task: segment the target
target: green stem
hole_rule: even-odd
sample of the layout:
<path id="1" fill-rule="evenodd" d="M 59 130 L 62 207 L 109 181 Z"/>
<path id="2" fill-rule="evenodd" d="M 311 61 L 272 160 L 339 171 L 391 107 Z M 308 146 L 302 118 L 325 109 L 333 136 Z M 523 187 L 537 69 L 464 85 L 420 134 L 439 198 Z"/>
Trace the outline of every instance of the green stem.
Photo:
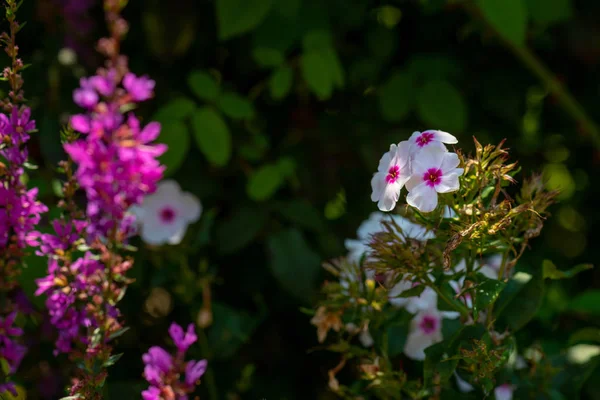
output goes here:
<path id="1" fill-rule="evenodd" d="M 471 4 L 466 4 L 465 6 L 469 13 L 476 18 L 485 23 L 487 27 L 496 37 L 500 39 L 505 46 L 538 78 L 555 97 L 565 112 L 570 115 L 591 138 L 595 146 L 600 147 L 600 130 L 596 124 L 587 114 L 583 108 L 561 82 L 557 79 L 549 68 L 543 64 L 539 58 L 529 49 L 524 45 L 518 45 L 504 38 L 486 19 L 478 8 Z"/>
<path id="2" fill-rule="evenodd" d="M 205 376 L 205 382 L 206 382 L 209 394 L 209 398 L 212 400 L 218 400 L 219 398 L 218 391 L 212 367 L 209 366 L 206 371 Z M 210 349 L 207 337 L 203 329 L 199 329 L 198 340 L 199 338 L 199 344 L 203 355 L 206 359 L 210 360 Z"/>
<path id="3" fill-rule="evenodd" d="M 459 302 L 454 302 L 434 284 L 428 276 L 424 276 L 429 285 L 437 294 L 441 298 L 454 309 L 462 315 L 468 315 L 470 312 L 468 308 Z"/>

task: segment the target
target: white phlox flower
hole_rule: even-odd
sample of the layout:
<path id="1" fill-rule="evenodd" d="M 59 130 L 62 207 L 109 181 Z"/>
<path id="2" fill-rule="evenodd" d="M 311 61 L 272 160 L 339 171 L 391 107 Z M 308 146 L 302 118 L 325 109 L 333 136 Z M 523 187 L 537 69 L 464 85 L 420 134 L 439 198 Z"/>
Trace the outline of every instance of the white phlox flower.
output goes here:
<path id="1" fill-rule="evenodd" d="M 347 323 L 345 326 L 346 331 L 352 334 L 358 334 L 358 338 L 363 347 L 367 348 L 373 346 L 374 340 L 371 335 L 368 328 L 368 322 L 361 327 L 363 328 L 359 328 L 356 324 L 352 323 Z"/>
<path id="2" fill-rule="evenodd" d="M 424 149 L 431 148 L 435 148 L 439 150 L 448 151 L 443 143 L 450 144 L 455 144 L 459 142 L 454 136 L 446 132 L 438 130 L 427 130 L 422 132 L 415 131 L 409 138 L 411 154 L 415 154 Z"/>
<path id="3" fill-rule="evenodd" d="M 386 214 L 381 212 L 373 212 L 359 227 L 357 231 L 357 239 L 349 239 L 345 240 L 345 247 L 349 252 L 347 258 L 353 262 L 358 263 L 364 254 L 369 255 L 371 251 L 369 245 L 372 235 L 384 231 L 383 221 L 390 219 L 390 214 Z M 431 231 L 427 231 L 423 226 L 412 222 L 406 218 L 401 216 L 392 214 L 391 217 L 400 228 L 404 237 L 420 240 L 434 239 L 435 235 Z"/>
<path id="4" fill-rule="evenodd" d="M 495 400 L 512 400 L 513 396 L 514 389 L 512 385 L 508 384 L 502 384 L 504 385 L 497 386 L 494 390 L 494 396 Z"/>
<path id="5" fill-rule="evenodd" d="M 453 192 L 459 189 L 459 176 L 463 174 L 464 169 L 458 167 L 460 161 L 456 153 L 441 151 L 436 147 L 428 147 L 417 154 L 412 162 L 412 177 L 406 182 L 406 186 L 409 192 L 406 199 L 407 203 L 423 212 L 431 212 L 437 207 L 438 203 L 437 194 Z"/>
<path id="6" fill-rule="evenodd" d="M 409 179 L 411 175 L 409 160 L 410 158 L 410 145 L 408 141 L 402 141 L 398 145 L 392 144 L 389 151 L 381 157 L 378 168 L 371 181 L 372 191 L 371 200 L 377 203 L 379 210 L 388 212 L 392 210 L 395 206 L 397 202 L 402 188 Z"/>
<path id="7" fill-rule="evenodd" d="M 166 180 L 159 183 L 156 192 L 144 198 L 142 205 L 132 210 L 137 219 L 140 235 L 143 241 L 149 244 L 156 245 L 168 243 L 173 244 L 179 244 L 185 235 L 188 225 L 198 220 L 202 211 L 201 203 L 192 193 L 182 192 L 177 182 L 173 180 Z"/>
<path id="8" fill-rule="evenodd" d="M 420 311 L 411 321 L 408 336 L 404 348 L 404 353 L 410 358 L 416 360 L 425 360 L 425 354 L 424 350 L 430 346 L 443 340 L 442 331 L 442 314 L 435 308 Z"/>
<path id="9" fill-rule="evenodd" d="M 466 393 L 470 392 L 474 390 L 474 388 L 470 383 L 463 379 L 455 372 L 454 374 L 455 376 L 457 386 L 460 392 L 465 393 Z"/>

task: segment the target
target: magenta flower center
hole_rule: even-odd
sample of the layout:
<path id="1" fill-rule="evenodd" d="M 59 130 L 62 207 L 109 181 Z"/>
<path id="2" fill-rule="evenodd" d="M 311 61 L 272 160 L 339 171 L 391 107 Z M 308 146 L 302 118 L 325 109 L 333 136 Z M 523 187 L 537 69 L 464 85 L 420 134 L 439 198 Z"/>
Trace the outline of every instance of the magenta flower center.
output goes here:
<path id="1" fill-rule="evenodd" d="M 430 334 L 436 331 L 438 327 L 438 319 L 432 316 L 425 316 L 421 321 L 419 325 L 419 327 L 423 333 L 428 334 Z"/>
<path id="2" fill-rule="evenodd" d="M 442 173 L 441 169 L 437 168 L 431 168 L 427 170 L 423 176 L 423 179 L 427 185 L 428 186 L 433 187 L 441 182 Z"/>
<path id="3" fill-rule="evenodd" d="M 389 184 L 396 182 L 399 176 L 400 172 L 400 168 L 396 165 L 390 168 L 386 177 L 386 182 Z"/>
<path id="4" fill-rule="evenodd" d="M 159 213 L 160 219 L 162 223 L 168 224 L 172 222 L 175 218 L 175 210 L 168 206 L 163 208 L 162 208 Z"/>
<path id="5" fill-rule="evenodd" d="M 419 147 L 423 147 L 428 144 L 433 140 L 435 134 L 427 132 L 423 132 L 420 136 L 417 137 L 416 142 Z"/>

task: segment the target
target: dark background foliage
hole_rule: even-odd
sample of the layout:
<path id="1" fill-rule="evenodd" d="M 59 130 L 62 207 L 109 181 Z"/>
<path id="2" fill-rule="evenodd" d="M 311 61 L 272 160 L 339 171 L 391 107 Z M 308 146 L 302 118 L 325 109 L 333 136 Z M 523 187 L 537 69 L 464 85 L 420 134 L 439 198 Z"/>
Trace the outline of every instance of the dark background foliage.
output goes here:
<path id="1" fill-rule="evenodd" d="M 595 0 L 508 0 L 484 22 L 470 3 L 439 0 L 404 1 L 282 0 L 131 0 L 124 13 L 131 25 L 123 50 L 130 58 L 131 70 L 156 79 L 156 98 L 138 111 L 145 121 L 156 119 L 164 124 L 160 140 L 170 145 L 167 174 L 201 199 L 204 209 L 201 220 L 190 228 L 181 246 L 149 249 L 136 239 L 140 248 L 132 274 L 136 279 L 122 304 L 130 331 L 118 340 L 117 349 L 126 355 L 111 369 L 106 398 L 135 398 L 143 386 L 141 354 L 151 345 L 165 344 L 169 322 L 196 322 L 201 308 L 212 307 L 213 324 L 204 330 L 193 356 L 209 358 L 210 373 L 202 380 L 200 398 L 297 399 L 328 398 L 326 372 L 337 362 L 327 353 L 309 351 L 317 346 L 316 333 L 302 307 L 314 306 L 320 281 L 327 278 L 319 262 L 344 254 L 343 239 L 354 237 L 357 226 L 377 207 L 370 200 L 370 178 L 388 145 L 406 139 L 414 130 L 443 129 L 456 135 L 464 152 L 473 150 L 472 135 L 485 144 L 504 139 L 525 175 L 542 170 L 552 187 L 561 187 L 560 202 L 522 262 L 539 269 L 547 258 L 563 269 L 584 262 L 596 263 L 599 255 L 593 231 L 599 220 L 597 189 L 600 158 L 598 135 L 569 113 L 560 100 L 513 49 L 518 48 L 535 55 L 578 100 L 592 120 L 600 120 L 600 3 Z M 66 36 L 74 33 L 56 1 L 27 0 L 19 19 L 28 23 L 18 38 L 25 63 L 33 64 L 25 73 L 25 90 L 39 128 L 31 153 L 40 169 L 30 174 L 30 186 L 40 186 L 45 203 L 57 203 L 55 163 L 63 157 L 58 134 L 67 113 L 76 111 L 70 96 L 80 77 L 92 73 L 102 60 L 89 50 L 104 31 L 100 3 L 89 13 L 96 27 L 80 41 L 87 49 L 74 65 L 62 65 L 58 57 Z M 524 341 L 539 342 L 548 354 L 557 353 L 580 327 L 599 325 L 598 269 L 582 273 L 573 280 L 549 282 L 538 314 L 521 334 Z M 39 382 L 63 382 L 68 372 L 64 358 L 52 356 L 48 334 L 32 335 L 32 348 L 41 336 L 42 344 L 27 355 L 23 378 L 31 398 L 37 398 Z M 22 278 L 24 288 L 39 308 L 43 302 L 33 297 L 33 278 L 44 275 L 44 262 L 32 256 Z M 583 389 L 587 397 L 598 398 L 598 379 L 591 378 Z M 498 40 L 497 29 L 508 41 Z"/>

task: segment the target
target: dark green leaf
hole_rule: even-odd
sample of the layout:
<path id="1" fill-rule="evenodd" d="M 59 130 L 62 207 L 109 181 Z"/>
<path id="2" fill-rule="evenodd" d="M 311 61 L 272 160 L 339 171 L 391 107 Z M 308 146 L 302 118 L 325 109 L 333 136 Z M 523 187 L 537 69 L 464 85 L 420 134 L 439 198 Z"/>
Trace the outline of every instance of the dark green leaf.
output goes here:
<path id="1" fill-rule="evenodd" d="M 446 81 L 440 80 L 428 81 L 417 95 L 417 109 L 420 119 L 435 129 L 442 128 L 451 132 L 459 132 L 465 130 L 467 119 L 467 106 L 463 97 L 459 91 L 452 85 Z"/>
<path id="2" fill-rule="evenodd" d="M 600 328 L 584 328 L 572 334 L 569 338 L 569 345 L 576 344 L 582 342 L 587 342 L 600 343 Z"/>
<path id="3" fill-rule="evenodd" d="M 414 92 L 412 76 L 403 72 L 396 72 L 380 87 L 378 93 L 379 105 L 383 118 L 390 122 L 396 122 L 405 118 L 413 106 Z"/>
<path id="4" fill-rule="evenodd" d="M 162 124 L 167 124 L 172 122 L 181 120 L 193 114 L 196 109 L 196 103 L 187 97 L 177 97 L 167 103 L 157 110 L 155 114 L 152 116 L 151 120 L 156 121 Z"/>
<path id="5" fill-rule="evenodd" d="M 487 278 L 481 274 L 478 273 L 479 277 L 479 283 L 472 290 L 475 300 L 473 304 L 474 318 L 477 320 L 479 313 L 491 305 L 497 300 L 505 286 L 505 283 L 497 280 Z"/>
<path id="6" fill-rule="evenodd" d="M 281 172 L 279 166 L 272 164 L 267 164 L 256 170 L 249 178 L 246 188 L 246 192 L 251 199 L 258 201 L 263 201 L 271 197 L 285 181 L 285 177 Z"/>
<path id="7" fill-rule="evenodd" d="M 263 228 L 267 221 L 268 215 L 266 211 L 262 208 L 257 208 L 249 206 L 242 206 L 234 211 L 231 216 L 217 226 L 216 231 L 216 241 L 219 252 L 224 253 L 231 253 L 241 249 L 250 243 L 258 234 Z"/>
<path id="8" fill-rule="evenodd" d="M 285 218 L 291 222 L 301 227 L 317 231 L 321 231 L 325 229 L 325 225 L 320 214 L 314 206 L 309 201 L 298 199 L 294 199 L 287 202 L 280 202 L 275 205 L 275 209 Z"/>
<path id="9" fill-rule="evenodd" d="M 407 298 L 411 297 L 420 296 L 426 287 L 425 285 L 418 285 L 416 286 L 411 288 L 400 293 L 397 297 L 402 298 Z"/>
<path id="10" fill-rule="evenodd" d="M 193 243 L 193 248 L 198 249 L 210 243 L 212 235 L 212 229 L 214 225 L 217 213 L 216 209 L 212 209 L 207 211 L 203 212 L 202 217 L 200 221 L 200 226 L 196 238 Z"/>
<path id="11" fill-rule="evenodd" d="M 583 271 L 588 270 L 593 268 L 593 264 L 581 264 L 574 267 L 568 270 L 564 271 L 560 270 L 549 260 L 544 260 L 542 264 L 543 270 L 543 277 L 546 279 L 554 279 L 552 280 L 561 279 L 566 279 L 571 278 L 579 273 Z"/>
<path id="12" fill-rule="evenodd" d="M 544 295 L 544 281 L 541 274 L 532 276 L 524 285 L 514 279 L 520 275 L 516 274 L 508 283 L 505 290 L 502 293 L 497 302 L 498 307 L 495 311 L 499 321 L 505 323 L 514 331 L 519 330 L 531 320 L 535 315 L 542 303 Z M 520 285 L 520 289 L 514 289 Z M 507 301 L 505 296 L 511 299 Z"/>
<path id="13" fill-rule="evenodd" d="M 124 327 L 113 333 L 109 336 L 109 340 L 113 340 L 121 336 L 131 328 L 127 327 Z"/>
<path id="14" fill-rule="evenodd" d="M 237 310 L 224 304 L 217 303 L 213 303 L 212 308 L 212 312 L 214 316 L 214 321 L 211 327 L 208 335 L 211 351 L 216 359 L 225 359 L 230 357 L 236 353 L 240 346 L 247 342 L 254 331 L 262 321 L 261 316 L 253 316 L 245 312 Z"/>
<path id="15" fill-rule="evenodd" d="M 549 25 L 566 21 L 571 18 L 573 13 L 572 8 L 571 0 L 554 0 L 550 1 L 544 0 L 526 0 L 527 7 L 533 21 L 538 24 L 543 25 Z"/>
<path id="16" fill-rule="evenodd" d="M 600 315 L 600 290 L 589 290 L 572 299 L 567 308 L 573 311 L 587 313 L 595 315 Z"/>
<path id="17" fill-rule="evenodd" d="M 334 81 L 332 76 L 330 73 L 330 66 L 326 57 L 324 57 L 323 52 L 317 51 L 312 51 L 303 53 L 300 63 L 303 77 L 311 91 L 321 100 L 325 100 L 331 97 L 334 85 Z"/>
<path id="18" fill-rule="evenodd" d="M 217 105 L 223 112 L 227 116 L 234 119 L 245 119 L 250 118 L 254 116 L 254 109 L 253 105 L 247 98 L 243 97 L 238 94 L 229 92 L 223 94 L 218 98 Z"/>
<path id="19" fill-rule="evenodd" d="M 289 67 L 283 66 L 276 69 L 271 76 L 269 80 L 269 86 L 271 97 L 276 100 L 283 99 L 289 92 L 292 86 L 293 80 L 293 70 Z"/>
<path id="20" fill-rule="evenodd" d="M 232 145 L 230 132 L 225 122 L 219 113 L 213 109 L 208 107 L 202 107 L 193 115 L 192 124 L 197 144 L 202 153 L 205 155 L 209 162 L 218 166 L 225 166 L 228 162 L 231 156 Z"/>
<path id="21" fill-rule="evenodd" d="M 320 268 L 320 258 L 308 245 L 299 231 L 292 228 L 274 234 L 268 238 L 268 247 L 271 257 L 270 267 L 273 274 L 283 288 L 291 294 L 304 302 L 309 302 L 311 297 L 315 294 L 317 279 Z"/>
<path id="22" fill-rule="evenodd" d="M 224 40 L 247 32 L 258 26 L 268 13 L 273 3 L 273 0 L 217 0 L 216 8 L 216 12 L 218 24 L 219 39 Z"/>
<path id="23" fill-rule="evenodd" d="M 523 0 L 477 0 L 476 2 L 488 23 L 505 39 L 514 44 L 520 46 L 524 44 L 525 40 L 527 24 L 527 9 Z"/>
<path id="24" fill-rule="evenodd" d="M 216 80 L 207 72 L 199 70 L 194 70 L 196 71 L 192 71 L 188 77 L 188 84 L 193 93 L 201 99 L 208 101 L 212 101 L 216 99 L 220 92 L 219 86 Z"/>
<path id="25" fill-rule="evenodd" d="M 303 38 L 302 42 L 304 51 L 306 52 L 315 51 L 328 51 L 333 48 L 333 43 L 330 31 L 320 30 L 315 30 L 306 34 Z"/>
<path id="26" fill-rule="evenodd" d="M 253 50 L 252 53 L 254 59 L 259 66 L 267 68 L 275 67 L 279 67 L 285 60 L 283 52 L 279 51 L 279 50 L 266 47 L 258 47 Z"/>
<path id="27" fill-rule="evenodd" d="M 181 121 L 174 120 L 164 123 L 161 127 L 161 132 L 157 140 L 158 143 L 166 144 L 168 147 L 167 151 L 160 156 L 159 161 L 166 166 L 166 170 L 163 176 L 170 176 L 178 170 L 184 162 L 190 147 L 190 136 L 189 131 L 185 124 Z"/>

